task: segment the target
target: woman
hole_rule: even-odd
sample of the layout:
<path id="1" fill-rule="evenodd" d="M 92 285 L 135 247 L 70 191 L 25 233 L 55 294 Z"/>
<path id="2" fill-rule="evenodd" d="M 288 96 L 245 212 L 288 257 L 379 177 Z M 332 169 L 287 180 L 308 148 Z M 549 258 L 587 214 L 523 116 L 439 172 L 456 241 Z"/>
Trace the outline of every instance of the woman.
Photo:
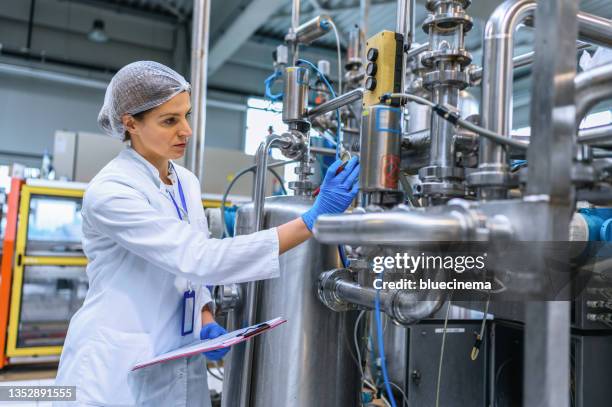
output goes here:
<path id="1" fill-rule="evenodd" d="M 137 362 L 193 342 L 193 338 L 212 339 L 226 332 L 215 321 L 208 305 L 212 299 L 204 284 L 226 284 L 278 277 L 279 273 L 279 255 L 310 238 L 314 222 L 319 214 L 344 212 L 357 193 L 358 163 L 354 158 L 341 173 L 335 174 L 341 163 L 337 162 L 329 168 L 314 206 L 299 218 L 275 228 L 229 239 L 210 239 L 202 206 L 199 182 L 192 173 L 171 161 L 182 157 L 192 132 L 188 120 L 191 109 L 189 85 L 182 76 L 165 66 L 154 62 L 140 61 L 125 66 L 111 79 L 98 120 L 107 135 L 129 141 L 130 145 L 96 175 L 87 188 L 83 203 L 83 249 L 89 261 L 87 268 L 89 288 L 84 304 L 72 318 L 61 357 L 56 385 L 77 385 L 77 401 L 82 405 L 210 406 L 206 380 L 205 360 L 200 355 L 129 372 Z M 227 350 L 205 354 L 212 359 L 220 359 Z"/>

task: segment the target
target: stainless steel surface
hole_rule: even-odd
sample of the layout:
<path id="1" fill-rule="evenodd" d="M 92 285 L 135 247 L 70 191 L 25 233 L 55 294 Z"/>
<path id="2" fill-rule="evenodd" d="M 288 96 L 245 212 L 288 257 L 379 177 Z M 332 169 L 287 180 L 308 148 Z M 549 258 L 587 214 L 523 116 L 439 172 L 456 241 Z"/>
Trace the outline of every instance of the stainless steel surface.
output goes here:
<path id="1" fill-rule="evenodd" d="M 193 102 L 193 113 L 192 120 L 193 140 L 187 145 L 186 160 L 187 166 L 197 177 L 202 182 L 204 179 L 204 160 L 206 117 L 207 86 L 210 16 L 211 0 L 194 0 L 192 45 L 191 56 L 191 98 Z"/>
<path id="2" fill-rule="evenodd" d="M 578 126 L 582 120 L 587 114 L 596 104 L 612 97 L 612 62 L 608 64 L 596 67 L 576 75 L 575 79 L 576 105 L 576 125 Z"/>
<path id="3" fill-rule="evenodd" d="M 599 126 L 586 129 L 582 129 L 579 131 L 579 135 L 577 139 L 577 143 L 590 144 L 596 144 L 600 145 L 606 142 L 612 141 L 612 123 L 607 125 Z"/>
<path id="4" fill-rule="evenodd" d="M 405 49 L 409 49 L 410 45 L 412 42 L 414 34 L 413 17 L 415 10 L 415 4 L 414 0 L 397 0 L 396 17 L 396 24 L 395 31 L 403 35 L 404 39 Z"/>
<path id="5" fill-rule="evenodd" d="M 310 240 L 280 256 L 280 278 L 262 281 L 256 314 L 259 321 L 281 316 L 289 321 L 275 330 L 254 339 L 254 359 L 251 372 L 252 382 L 247 404 L 241 404 L 239 396 L 239 383 L 231 377 L 244 369 L 238 346 L 233 348 L 226 363 L 222 405 L 226 407 L 246 406 L 259 407 L 281 406 L 304 407 L 320 406 L 325 407 L 358 406 L 359 386 L 358 371 L 350 355 L 345 336 L 349 337 L 357 315 L 353 312 L 335 313 L 319 302 L 316 293 L 316 282 L 320 271 L 340 266 L 337 247 L 321 245 L 315 239 Z M 277 226 L 297 218 L 312 205 L 313 199 L 306 197 L 275 197 L 266 199 L 264 228 Z M 239 210 L 236 221 L 236 230 L 238 235 L 252 232 L 254 209 L 250 203 Z M 231 313 L 231 326 L 243 326 L 246 322 L 245 309 Z"/>
<path id="6" fill-rule="evenodd" d="M 420 45 L 414 47 L 410 49 L 407 53 L 407 58 L 409 59 L 414 57 L 428 50 L 429 50 L 429 43 L 427 42 Z"/>
<path id="7" fill-rule="evenodd" d="M 538 220 L 543 227 L 531 230 L 533 241 L 563 241 L 569 238 L 569 225 L 572 215 L 574 193 L 571 178 L 571 164 L 573 157 L 573 142 L 576 136 L 575 84 L 576 61 L 566 55 L 573 55 L 577 38 L 577 22 L 578 0 L 547 0 L 538 2 L 535 19 L 547 24 L 536 24 L 535 49 L 536 57 L 532 90 L 533 97 L 536 103 L 532 103 L 531 118 L 532 136 L 527 158 L 530 164 L 528 175 L 527 193 L 533 196 L 549 197 L 542 217 Z M 570 352 L 570 304 L 566 302 L 534 302 L 527 305 L 524 368 L 524 381 L 525 391 L 524 406 L 569 407 L 569 392 L 558 389 L 567 388 L 570 378 L 569 356 Z"/>
<path id="8" fill-rule="evenodd" d="M 514 57 L 512 58 L 513 68 L 516 69 L 521 68 L 532 64 L 535 59 L 535 53 L 532 51 Z M 472 82 L 476 82 L 481 80 L 483 76 L 484 67 L 477 67 L 470 72 L 470 78 Z M 590 47 L 590 44 L 578 41 L 577 50 L 582 50 Z"/>
<path id="9" fill-rule="evenodd" d="M 471 30 L 473 23 L 471 17 L 466 14 L 465 9 L 470 5 L 470 1 L 428 1 L 426 6 L 430 13 L 422 24 L 423 30 L 429 34 L 429 49 L 420 55 L 420 61 L 424 68 L 422 75 L 423 87 L 432 92 L 431 102 L 455 110 L 459 108 L 459 92 L 469 85 L 467 66 L 471 63 L 472 58 L 465 48 L 465 34 Z M 419 176 L 422 185 L 419 194 L 432 203 L 442 202 L 456 196 L 465 196 L 466 190 L 463 184 L 464 170 L 457 166 L 457 159 L 453 141 L 456 126 L 439 115 L 431 115 L 431 136 L 429 166 L 419 169 Z"/>
<path id="10" fill-rule="evenodd" d="M 318 116 L 322 115 L 357 101 L 361 99 L 364 91 L 363 88 L 359 88 L 345 93 L 320 105 L 314 107 L 308 111 L 308 119 L 311 120 Z"/>
<path id="11" fill-rule="evenodd" d="M 396 27 L 395 31 L 403 36 L 403 46 L 401 72 L 400 76 L 401 80 L 400 90 L 405 88 L 407 60 L 406 50 L 410 49 L 412 43 L 414 38 L 415 22 L 416 5 L 414 0 L 397 0 L 396 17 Z"/>
<path id="12" fill-rule="evenodd" d="M 591 43 L 607 47 L 612 47 L 612 20 L 608 19 L 581 11 L 577 15 L 579 34 L 580 32 L 580 38 Z"/>
<path id="13" fill-rule="evenodd" d="M 400 109 L 382 105 L 375 105 L 365 108 L 367 113 L 362 118 L 361 145 L 360 162 L 361 169 L 360 174 L 360 190 L 364 192 L 385 191 L 397 190 L 399 173 L 402 128 L 401 123 L 402 114 Z"/>
<path id="14" fill-rule="evenodd" d="M 253 202 L 254 215 L 249 229 L 254 232 L 262 230 L 264 226 L 264 208 L 268 153 L 272 147 L 288 144 L 286 138 L 276 135 L 271 135 L 267 137 L 265 142 L 260 144 L 256 154 L 256 167 Z M 242 359 L 242 363 L 240 390 L 237 394 L 240 399 L 240 406 L 249 406 L 248 398 L 251 392 L 252 374 L 252 368 L 254 355 L 253 344 L 251 341 L 247 341 L 244 346 L 236 353 L 241 352 L 235 357 Z M 258 321 L 257 309 L 262 283 L 258 281 L 246 283 L 246 295 L 244 307 L 244 314 L 246 323 L 243 326 L 255 325 Z M 237 308 L 235 312 L 239 312 Z"/>
<path id="15" fill-rule="evenodd" d="M 432 115 L 431 120 L 431 127 L 432 135 L 431 150 L 430 165 L 435 166 L 453 167 L 455 163 L 454 148 L 452 141 L 455 129 L 451 123 L 437 115 Z M 432 101 L 437 104 L 441 104 L 456 107 L 459 105 L 459 88 L 442 86 L 434 89 Z"/>
<path id="16" fill-rule="evenodd" d="M 303 44 L 309 44 L 328 33 L 331 29 L 329 22 L 329 16 L 321 15 L 314 18 L 308 21 L 297 27 L 295 35 L 298 43 Z"/>
<path id="17" fill-rule="evenodd" d="M 291 22 L 291 29 L 295 35 L 300 24 L 300 11 L 301 1 L 299 0 L 294 0 L 292 1 Z"/>
<path id="18" fill-rule="evenodd" d="M 470 234 L 470 222 L 460 210 L 450 210 L 440 213 L 413 210 L 399 209 L 391 211 L 359 214 L 325 215 L 320 216 L 315 224 L 313 232 L 317 240 L 323 243 L 340 243 L 357 245 L 398 244 L 402 242 L 453 241 L 462 241 L 467 239 Z"/>
<path id="19" fill-rule="evenodd" d="M 486 23 L 484 38 L 481 118 L 482 126 L 499 134 L 509 135 L 512 123 L 513 69 L 514 34 L 518 25 L 522 23 L 528 18 L 532 18 L 536 7 L 536 0 L 507 0 L 498 7 Z M 503 147 L 481 136 L 480 141 L 478 170 L 473 178 L 467 178 L 472 185 L 477 185 L 480 198 L 493 199 L 502 199 L 506 197 L 508 186 L 505 181 L 509 170 L 507 155 Z"/>
<path id="20" fill-rule="evenodd" d="M 445 301 L 440 291 L 414 292 L 399 290 L 379 290 L 380 310 L 401 325 L 411 325 L 431 316 L 438 311 Z M 346 277 L 346 273 L 342 273 L 343 270 L 332 270 L 319 275 L 319 297 L 331 309 L 340 309 L 345 305 L 354 304 L 369 310 L 375 309 L 375 303 L 378 290 L 372 287 L 361 286 L 357 283 Z"/>
<path id="21" fill-rule="evenodd" d="M 309 74 L 306 68 L 293 66 L 285 68 L 284 77 L 284 88 L 283 107 L 282 118 L 284 123 L 304 122 L 307 116 L 308 102 L 308 86 Z"/>

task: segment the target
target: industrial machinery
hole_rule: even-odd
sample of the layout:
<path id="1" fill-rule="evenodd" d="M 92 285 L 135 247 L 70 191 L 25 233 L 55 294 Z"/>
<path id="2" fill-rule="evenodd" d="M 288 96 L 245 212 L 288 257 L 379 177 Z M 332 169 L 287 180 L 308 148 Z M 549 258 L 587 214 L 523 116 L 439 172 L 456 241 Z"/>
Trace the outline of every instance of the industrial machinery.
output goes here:
<path id="1" fill-rule="evenodd" d="M 276 53 L 275 74 L 266 81 L 267 96 L 283 101 L 283 120 L 290 129 L 285 134 L 270 135 L 256 156 L 257 177 L 253 203 L 242 207 L 237 214 L 236 233 L 243 234 L 278 225 L 302 214 L 313 201 L 315 154 L 333 154 L 342 160 L 358 153 L 361 164 L 359 199 L 351 213 L 321 216 L 314 227 L 314 240 L 282 256 L 280 279 L 216 288 L 216 304 L 228 313 L 232 328 L 281 315 L 289 320 L 285 327 L 232 350 L 225 366 L 223 405 L 227 407 L 292 406 L 358 406 L 380 397 L 395 407 L 403 401 L 412 406 L 605 406 L 612 397 L 610 386 L 592 379 L 609 371 L 612 339 L 610 268 L 605 245 L 612 237 L 610 159 L 612 123 L 594 128 L 580 129 L 583 118 L 600 103 L 612 99 L 612 62 L 578 73 L 575 57 L 582 48 L 612 45 L 612 21 L 578 10 L 578 0 L 507 0 L 497 7 L 484 28 L 482 65 L 475 61 L 464 45 L 474 23 L 469 14 L 470 0 L 426 0 L 428 15 L 421 27 L 429 36 L 427 44 L 413 44 L 415 3 L 409 0 L 398 0 L 396 30 L 377 32 L 364 41 L 364 25 L 349 33 L 345 72 L 337 75 L 338 87 L 329 82 L 329 64 L 300 60 L 299 48 L 336 29 L 330 17 L 322 15 L 300 25 L 300 0 L 293 0 L 292 27 Z M 396 281 L 399 265 L 376 271 L 378 258 L 407 255 L 425 258 L 432 254 L 482 254 L 483 268 L 469 274 L 488 289 L 439 289 L 450 282 L 441 263 L 432 267 L 427 288 L 418 290 L 383 283 L 415 283 L 423 274 Z M 292 197 L 263 198 L 269 149 L 276 148 L 298 163 Z M 531 136 L 512 135 L 513 69 L 529 65 L 532 71 Z M 514 33 L 520 24 L 535 31 L 535 52 L 513 57 Z M 314 131 L 334 139 L 335 149 L 312 147 Z M 283 95 L 270 92 L 271 83 L 282 78 Z M 481 106 L 469 92 L 481 87 Z M 460 275 L 459 266 L 451 261 L 451 271 Z"/>
<path id="2" fill-rule="evenodd" d="M 81 207 L 85 184 L 33 180 L 23 181 L 16 178 L 12 181 L 8 202 L 7 223 L 3 247 L 2 276 L 0 287 L 0 332 L 2 356 L 0 365 L 24 363 L 40 363 L 58 360 L 67 331 L 70 319 L 83 302 L 88 288 L 88 282 L 85 270 L 87 262 L 81 247 Z"/>

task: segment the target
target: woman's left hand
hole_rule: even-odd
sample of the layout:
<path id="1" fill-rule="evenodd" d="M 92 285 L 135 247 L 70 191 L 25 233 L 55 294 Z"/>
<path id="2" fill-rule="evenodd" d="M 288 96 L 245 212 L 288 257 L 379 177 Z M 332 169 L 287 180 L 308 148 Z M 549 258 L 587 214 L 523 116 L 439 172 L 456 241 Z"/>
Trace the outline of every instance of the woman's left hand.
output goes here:
<path id="1" fill-rule="evenodd" d="M 200 340 L 213 339 L 223 335 L 228 332 L 221 326 L 215 322 L 211 322 L 203 326 L 200 331 Z M 222 348 L 215 350 L 202 353 L 208 359 L 214 361 L 220 360 L 229 352 L 229 348 Z"/>

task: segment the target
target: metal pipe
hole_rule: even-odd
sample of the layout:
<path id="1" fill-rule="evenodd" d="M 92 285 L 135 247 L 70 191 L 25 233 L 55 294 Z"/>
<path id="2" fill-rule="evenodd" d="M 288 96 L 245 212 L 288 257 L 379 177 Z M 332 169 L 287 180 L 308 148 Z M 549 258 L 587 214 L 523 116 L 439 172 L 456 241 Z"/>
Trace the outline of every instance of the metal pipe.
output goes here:
<path id="1" fill-rule="evenodd" d="M 603 142 L 608 142 L 612 141 L 612 123 L 607 125 L 599 126 L 580 130 L 577 140 L 578 143 L 589 144 L 599 144 Z"/>
<path id="2" fill-rule="evenodd" d="M 612 20 L 584 12 L 581 11 L 577 14 L 578 26 L 580 38 L 591 43 L 607 47 L 612 47 Z"/>
<path id="3" fill-rule="evenodd" d="M 413 22 L 414 4 L 414 0 L 397 0 L 396 19 L 396 32 L 402 34 L 404 38 L 403 37 L 405 49 L 409 49 L 409 48 L 412 43 L 414 32 Z"/>
<path id="4" fill-rule="evenodd" d="M 574 82 L 575 83 L 576 117 L 576 124 L 578 126 L 587 113 L 598 103 L 607 99 L 612 98 L 612 62 L 610 64 L 599 66 L 576 75 Z"/>
<path id="5" fill-rule="evenodd" d="M 455 126 L 447 120 L 436 114 L 431 116 L 431 139 L 430 166 L 455 167 L 455 159 L 453 138 L 455 133 Z M 459 97 L 460 89 L 454 86 L 441 85 L 434 88 L 432 97 L 434 104 L 457 107 L 459 104 Z"/>
<path id="6" fill-rule="evenodd" d="M 469 220 L 464 214 L 457 210 L 446 207 L 447 211 L 443 212 L 407 210 L 399 210 L 376 213 L 329 215 L 323 215 L 319 217 L 314 227 L 314 235 L 319 242 L 329 244 L 335 244 L 339 243 L 361 245 L 393 244 L 397 245 L 403 242 L 450 241 L 465 241 L 471 233 Z"/>
<path id="7" fill-rule="evenodd" d="M 429 42 L 426 42 L 413 48 L 408 51 L 406 55 L 408 60 L 409 59 L 413 58 L 421 53 L 429 50 Z"/>
<path id="8" fill-rule="evenodd" d="M 612 47 L 612 20 L 606 18 L 580 11 L 576 14 L 576 18 L 578 25 L 578 38 L 592 44 L 608 47 Z M 525 24 L 533 25 L 533 20 L 528 20 Z"/>
<path id="9" fill-rule="evenodd" d="M 363 88 L 359 88 L 343 94 L 311 109 L 308 112 L 308 119 L 311 120 L 316 117 L 330 112 L 354 102 L 359 100 L 362 98 L 364 90 Z"/>
<path id="10" fill-rule="evenodd" d="M 191 66 L 191 94 L 193 102 L 193 116 L 192 120 L 193 132 L 193 141 L 188 144 L 188 150 L 186 156 L 187 166 L 203 184 L 204 178 L 204 160 L 205 138 L 206 110 L 207 86 L 207 73 L 209 38 L 210 12 L 211 0 L 194 0 L 192 45 Z"/>
<path id="11" fill-rule="evenodd" d="M 535 58 L 535 52 L 531 51 L 521 55 L 517 56 L 512 59 L 513 65 L 513 69 L 518 69 L 529 65 L 533 63 Z M 470 72 L 470 80 L 472 83 L 477 82 L 481 80 L 483 76 L 483 67 L 478 67 Z M 577 50 L 582 50 L 590 47 L 590 44 L 583 42 L 578 42 Z"/>
<path id="12" fill-rule="evenodd" d="M 414 0 L 397 0 L 396 23 L 396 32 L 402 34 L 403 38 L 402 63 L 400 76 L 401 84 L 400 89 L 404 90 L 405 86 L 406 75 L 407 57 L 404 50 L 409 50 L 413 41 L 414 29 L 413 23 L 414 19 L 413 16 L 415 8 Z"/>
<path id="13" fill-rule="evenodd" d="M 297 28 L 299 27 L 300 15 L 300 0 L 293 0 L 292 4 L 291 27 L 294 34 L 297 33 Z"/>
<path id="14" fill-rule="evenodd" d="M 252 232 L 262 231 L 264 220 L 265 184 L 266 180 L 268 152 L 272 147 L 286 143 L 285 137 L 273 134 L 268 136 L 265 142 L 260 144 L 256 154 L 256 171 L 253 196 L 254 214 Z M 250 403 L 251 376 L 253 360 L 253 345 L 252 341 L 246 341 L 244 351 L 244 368 L 241 374 L 242 375 L 240 395 L 240 406 L 248 407 Z M 246 324 L 250 326 L 257 322 L 257 301 L 259 297 L 260 286 L 260 282 L 257 281 L 248 283 L 246 297 Z"/>
<path id="15" fill-rule="evenodd" d="M 439 291 L 428 291 L 424 295 L 402 290 L 380 290 L 380 310 L 402 325 L 414 324 L 434 314 L 445 302 Z M 351 280 L 343 273 L 333 270 L 321 274 L 319 278 L 319 296 L 326 305 L 333 309 L 346 304 L 352 304 L 369 309 L 374 309 L 377 293 L 376 289 L 362 286 Z M 329 304 L 330 300 L 336 304 Z"/>
<path id="16" fill-rule="evenodd" d="M 363 37 L 364 43 L 368 37 L 368 33 L 367 29 L 371 0 L 360 0 L 360 27 Z M 365 45 L 362 48 L 362 54 L 361 56 L 363 64 L 365 65 Z"/>
<path id="17" fill-rule="evenodd" d="M 518 25 L 534 15 L 536 4 L 535 0 L 508 0 L 497 7 L 487 22 L 485 27 L 483 59 L 483 73 L 481 115 L 483 127 L 496 133 L 506 135 L 510 134 L 512 119 L 513 66 L 514 34 Z M 485 180 L 483 185 L 479 185 L 479 193 L 493 198 L 502 198 L 506 195 L 503 183 L 503 174 L 507 173 L 508 169 L 506 152 L 502 146 L 484 138 L 480 139 L 478 172 L 483 174 L 502 173 L 502 177 L 497 176 L 490 184 L 501 184 L 490 187 Z"/>
<path id="18" fill-rule="evenodd" d="M 315 154 L 324 155 L 335 156 L 336 152 L 334 149 L 321 147 L 311 146 L 310 148 L 310 152 Z"/>

